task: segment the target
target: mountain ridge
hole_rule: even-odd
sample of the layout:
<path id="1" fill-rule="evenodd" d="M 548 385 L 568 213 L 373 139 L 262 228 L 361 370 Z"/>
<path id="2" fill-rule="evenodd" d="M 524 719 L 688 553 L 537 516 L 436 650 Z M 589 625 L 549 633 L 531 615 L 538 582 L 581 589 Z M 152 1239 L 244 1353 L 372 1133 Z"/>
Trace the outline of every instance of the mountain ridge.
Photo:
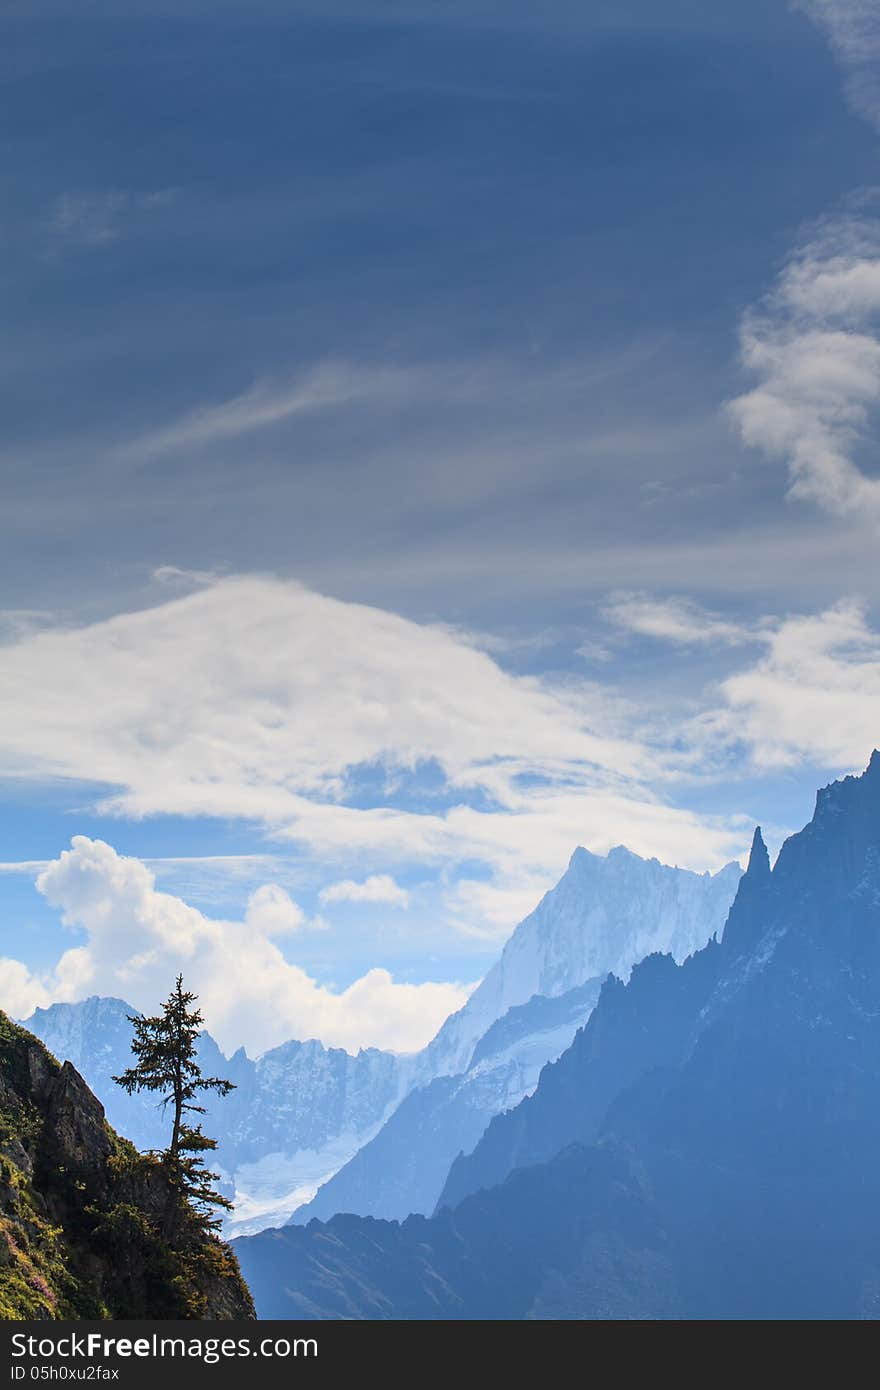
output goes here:
<path id="1" fill-rule="evenodd" d="M 656 1317 L 700 1319 L 876 1319 L 880 1314 L 880 982 L 880 754 L 874 753 L 865 772 L 821 788 L 811 822 L 784 844 L 772 870 L 759 832 L 723 934 L 679 964 L 670 955 L 650 954 L 624 981 L 609 978 L 588 1021 L 559 1061 L 545 1067 L 533 1096 L 492 1122 L 472 1155 L 452 1171 L 438 1214 L 397 1223 L 338 1218 L 239 1242 L 240 1257 L 266 1311 L 285 1318 L 296 1305 L 315 1317 L 360 1316 L 379 1306 L 387 1317 Z M 633 1294 L 627 1310 L 607 1312 L 606 1286 Z M 413 1245 L 421 1252 L 402 1288 L 399 1249 Z M 443 1285 L 442 1311 L 430 1311 L 439 1280 Z M 483 1296 L 495 1288 L 491 1314 Z"/>
<path id="2" fill-rule="evenodd" d="M 221 1141 L 217 1156 L 226 1195 L 236 1197 L 237 1210 L 226 1231 L 244 1233 L 283 1222 L 308 1202 L 327 1216 L 334 1201 L 379 1215 L 406 1215 L 402 1204 L 412 1202 L 411 1210 L 432 1211 L 448 1166 L 460 1147 L 470 1150 L 497 1109 L 513 1105 L 536 1084 L 541 1065 L 564 1050 L 589 1009 L 554 1033 L 537 1027 L 532 1045 L 526 1038 L 490 1080 L 488 1063 L 476 1086 L 463 1085 L 481 1040 L 514 1009 L 525 1009 L 536 995 L 551 1001 L 590 984 L 583 971 L 595 962 L 630 966 L 643 941 L 661 937 L 681 953 L 692 941 L 705 941 L 722 922 L 741 871 L 734 863 L 714 875 L 672 868 L 620 848 L 605 858 L 580 847 L 574 851 L 564 875 L 514 931 L 500 958 L 463 1009 L 449 1019 L 423 1052 L 399 1056 L 367 1048 L 353 1054 L 310 1040 L 285 1042 L 252 1060 L 242 1048 L 226 1059 L 208 1032 L 201 1036 L 198 1055 L 206 1073 L 228 1075 L 238 1088 L 218 1107 L 208 1103 L 210 1131 Z M 69 1058 L 101 1097 L 114 1124 L 142 1148 L 159 1147 L 165 1141 L 161 1118 L 149 1099 L 125 1096 L 111 1081 L 128 1063 L 130 1005 L 94 996 L 79 1004 L 57 1004 L 36 1012 L 25 1023 L 55 1051 Z M 371 1180 L 359 1176 L 375 1150 L 362 1157 L 389 1123 L 388 1151 L 401 1152 L 395 1138 L 415 1116 L 416 1105 L 424 1105 L 419 1131 L 431 1155 L 421 1183 L 414 1160 L 404 1153 L 397 1185 L 389 1172 L 382 1199 L 366 1196 Z M 442 1159 L 432 1149 L 443 1122 L 438 1103 L 441 1093 L 450 1099 L 449 1128 Z M 437 1087 L 394 1119 L 404 1099 L 443 1077 L 457 1077 L 459 1086 Z M 531 987 L 544 982 L 548 995 Z M 353 1172 L 335 1181 L 353 1163 Z"/>

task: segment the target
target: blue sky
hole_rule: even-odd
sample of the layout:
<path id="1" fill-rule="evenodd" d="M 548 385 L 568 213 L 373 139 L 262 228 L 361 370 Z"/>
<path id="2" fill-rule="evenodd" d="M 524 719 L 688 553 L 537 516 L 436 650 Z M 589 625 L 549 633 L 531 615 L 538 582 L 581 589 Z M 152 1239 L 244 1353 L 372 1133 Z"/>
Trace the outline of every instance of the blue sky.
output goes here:
<path id="1" fill-rule="evenodd" d="M 219 1030 L 264 1046 L 266 1008 L 225 998 L 217 981 L 250 952 L 283 982 L 270 1014 L 282 1036 L 310 1029 L 331 1041 L 413 1046 L 461 997 L 580 842 L 602 852 L 617 842 L 702 871 L 741 854 L 758 818 L 774 844 L 809 815 L 815 785 L 864 764 L 880 735 L 877 404 L 880 399 L 880 235 L 877 215 L 880 29 L 862 0 L 727 4 L 558 3 L 78 3 L 7 6 L 0 37 L 7 116 L 0 139 L 3 433 L 0 568 L 0 956 L 7 957 L 0 1003 L 14 1011 L 99 989 L 147 1003 L 160 975 L 184 963 L 203 971 Z"/>

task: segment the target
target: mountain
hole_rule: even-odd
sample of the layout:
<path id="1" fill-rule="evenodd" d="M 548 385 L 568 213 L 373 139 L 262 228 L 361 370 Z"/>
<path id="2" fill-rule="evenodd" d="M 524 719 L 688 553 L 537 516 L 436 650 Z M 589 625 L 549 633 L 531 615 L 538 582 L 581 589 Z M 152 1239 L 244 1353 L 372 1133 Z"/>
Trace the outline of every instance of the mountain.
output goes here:
<path id="1" fill-rule="evenodd" d="M 351 1217 L 263 1234 L 237 1243 L 243 1266 L 264 1316 L 359 1317 L 680 1317 L 692 1319 L 877 1319 L 880 1312 L 880 803 L 880 752 L 864 773 L 820 790 L 811 822 L 785 843 L 772 870 L 759 830 L 723 934 L 683 963 L 654 954 L 634 969 L 628 982 L 607 981 L 590 1019 L 558 1062 L 546 1067 L 532 1096 L 493 1121 L 471 1157 L 455 1165 L 438 1215 L 395 1223 Z"/>
<path id="2" fill-rule="evenodd" d="M 665 866 L 619 847 L 602 858 L 579 847 L 560 882 L 517 927 L 498 960 L 464 1007 L 444 1024 L 434 1041 L 411 1063 L 415 1085 L 381 1129 L 291 1219 L 297 1224 L 343 1212 L 402 1220 L 409 1213 L 429 1214 L 440 1196 L 449 1166 L 459 1153 L 470 1153 L 494 1116 L 513 1107 L 535 1087 L 542 1067 L 565 1051 L 596 1002 L 603 977 L 612 970 L 626 976 L 641 954 L 659 944 L 682 960 L 722 927 L 742 871 L 735 863 L 713 876 Z"/>
<path id="3" fill-rule="evenodd" d="M 626 974 L 645 947 L 658 943 L 681 958 L 720 929 L 742 870 L 733 863 L 712 877 L 643 860 L 621 847 L 602 858 L 578 848 L 558 885 L 516 929 L 496 963 L 462 1010 L 450 1018 L 423 1052 L 404 1057 L 368 1048 L 354 1056 L 316 1041 L 288 1042 L 252 1061 L 242 1049 L 226 1059 L 208 1033 L 202 1035 L 198 1056 L 206 1073 L 227 1076 L 238 1088 L 217 1107 L 208 1102 L 207 1131 L 219 1139 L 218 1164 L 236 1210 L 224 1229 L 241 1235 L 285 1220 L 319 1192 L 313 1211 L 326 1216 L 339 1209 L 394 1216 L 433 1209 L 452 1159 L 473 1147 L 494 1114 L 516 1103 L 535 1086 L 542 1065 L 562 1053 L 595 1002 L 595 982 L 612 969 Z M 120 999 L 94 999 L 37 1010 L 25 1024 L 57 1055 L 70 1060 L 104 1102 L 112 1122 L 142 1149 L 163 1146 L 166 1124 L 150 1097 L 127 1097 L 111 1080 L 129 1064 L 132 1008 Z M 397 1115 L 398 1104 L 412 1091 L 414 1099 Z M 387 1120 L 392 1128 L 373 1145 Z"/>
<path id="4" fill-rule="evenodd" d="M 56 1004 L 44 1009 L 38 1009 L 22 1024 L 42 1041 L 53 1055 L 70 1061 L 102 1101 L 112 1124 L 141 1150 L 164 1147 L 167 1142 L 168 1124 L 155 1097 L 147 1093 L 128 1095 L 111 1079 L 131 1065 L 132 1028 L 128 1018 L 137 1011 L 120 999 L 94 996 L 76 1004 Z M 210 1036 L 204 1032 L 199 1039 L 198 1058 L 204 1072 L 209 1075 L 226 1075 L 230 1064 Z M 214 1107 L 225 1118 L 228 1101 Z"/>
<path id="5" fill-rule="evenodd" d="M 610 972 L 626 979 L 633 965 L 654 950 L 668 951 L 680 962 L 722 929 L 742 871 L 734 861 L 714 875 L 697 873 L 642 858 L 621 846 L 600 857 L 583 848 L 576 849 L 562 878 L 513 932 L 499 958 L 460 1011 L 450 1017 L 421 1056 L 422 1076 L 460 1073 L 467 1068 L 478 1040 L 510 1009 L 528 1002 L 533 996 L 556 997 Z"/>
<path id="6" fill-rule="evenodd" d="M 368 1140 L 401 1096 L 400 1059 L 390 1053 L 365 1048 L 354 1057 L 342 1049 L 326 1048 L 316 1041 L 285 1043 L 254 1061 L 241 1049 L 227 1059 L 209 1033 L 201 1033 L 197 1056 L 205 1073 L 229 1078 L 237 1089 L 220 1101 L 206 1099 L 205 1131 L 220 1141 L 215 1166 L 221 1170 L 224 1192 L 236 1199 L 236 1210 L 225 1230 L 241 1232 L 281 1221 Z M 168 1124 L 154 1098 L 147 1094 L 128 1096 L 111 1080 L 130 1064 L 131 1025 L 127 1017 L 137 1012 L 120 999 L 93 997 L 77 1004 L 57 1004 L 36 1011 L 24 1024 L 55 1054 L 70 1061 L 104 1102 L 110 1121 L 142 1150 L 166 1145 Z"/>
<path id="7" fill-rule="evenodd" d="M 477 1044 L 466 1072 L 458 1076 L 441 1076 L 409 1093 L 375 1136 L 290 1219 L 297 1224 L 343 1212 L 401 1220 L 411 1213 L 432 1213 L 454 1158 L 474 1147 L 495 1114 L 516 1104 L 534 1088 L 544 1062 L 563 1053 L 597 1001 L 602 981 L 593 980 L 552 1000 L 540 995 L 513 1009 L 493 1024 Z"/>
<path id="8" fill-rule="evenodd" d="M 627 1153 L 607 1147 L 571 1148 L 542 1167 L 516 1171 L 505 1183 L 431 1219 L 413 1215 L 402 1223 L 339 1214 L 329 1222 L 269 1231 L 234 1242 L 261 1317 L 275 1319 L 411 1319 L 422 1320 L 560 1318 L 665 1318 L 679 1316 L 680 1304 L 667 1240 L 656 1209 Z M 592 1267 L 580 1273 L 586 1251 Z"/>
<path id="9" fill-rule="evenodd" d="M 159 1232 L 169 1190 L 159 1162 L 141 1155 L 107 1125 L 102 1106 L 70 1062 L 60 1065 L 37 1039 L 0 1013 L 0 1315 L 1 1319 L 162 1318 L 253 1318 L 253 1305 L 230 1248 L 192 1223 L 185 1242 L 172 1247 Z"/>

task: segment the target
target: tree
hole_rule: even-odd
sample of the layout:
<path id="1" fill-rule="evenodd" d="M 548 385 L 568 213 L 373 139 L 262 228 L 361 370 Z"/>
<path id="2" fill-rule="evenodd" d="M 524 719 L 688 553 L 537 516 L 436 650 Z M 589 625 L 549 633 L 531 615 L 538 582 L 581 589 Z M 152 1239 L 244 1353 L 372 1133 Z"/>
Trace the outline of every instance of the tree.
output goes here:
<path id="1" fill-rule="evenodd" d="M 174 1106 L 170 1146 L 160 1154 L 168 1183 L 168 1199 L 164 1219 L 165 1235 L 172 1240 L 180 1234 L 187 1212 L 201 1231 L 218 1228 L 221 1219 L 213 1213 L 216 1208 L 231 1209 L 233 1204 L 213 1187 L 220 1175 L 208 1170 L 201 1155 L 217 1148 L 216 1141 L 203 1134 L 200 1124 L 187 1124 L 187 1114 L 205 1114 L 205 1107 L 196 1101 L 201 1092 L 214 1091 L 224 1096 L 236 1087 L 229 1080 L 203 1076 L 195 1053 L 203 1021 L 200 1010 L 192 1007 L 198 996 L 184 989 L 182 975 L 178 975 L 174 988 L 157 1017 L 130 1016 L 134 1031 L 131 1047 L 136 1064 L 113 1080 L 129 1093 L 144 1091 L 161 1092 L 161 1107 Z"/>

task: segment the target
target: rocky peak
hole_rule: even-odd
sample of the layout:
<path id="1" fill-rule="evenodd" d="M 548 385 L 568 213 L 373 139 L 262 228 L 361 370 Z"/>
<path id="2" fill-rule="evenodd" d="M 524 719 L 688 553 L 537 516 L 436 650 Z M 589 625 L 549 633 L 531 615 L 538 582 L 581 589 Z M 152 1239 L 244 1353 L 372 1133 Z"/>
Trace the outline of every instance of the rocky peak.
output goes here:
<path id="1" fill-rule="evenodd" d="M 771 875 L 771 869 L 768 850 L 763 838 L 761 827 L 756 825 L 746 872 L 746 876 L 751 883 L 767 881 Z"/>

